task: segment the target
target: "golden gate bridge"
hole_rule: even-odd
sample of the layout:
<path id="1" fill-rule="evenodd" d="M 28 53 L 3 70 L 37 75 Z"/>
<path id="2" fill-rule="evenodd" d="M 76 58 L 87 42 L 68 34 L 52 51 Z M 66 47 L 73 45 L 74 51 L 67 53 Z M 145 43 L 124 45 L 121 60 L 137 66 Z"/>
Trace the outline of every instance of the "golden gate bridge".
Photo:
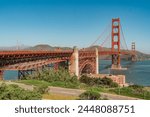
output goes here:
<path id="1" fill-rule="evenodd" d="M 27 50 L 29 51 L 24 50 L 6 51 L 0 51 L 0 79 L 3 80 L 3 72 L 6 70 L 18 70 L 19 74 L 19 78 L 21 76 L 25 76 L 30 71 L 32 71 L 46 67 L 50 64 L 53 64 L 54 69 L 58 69 L 58 67 L 64 63 L 66 64 L 68 69 L 71 74 L 76 74 L 74 75 L 78 76 L 83 73 L 89 73 L 98 74 L 99 72 L 99 56 L 108 55 L 112 56 L 111 57 L 112 62 L 111 69 L 122 69 L 121 66 L 121 55 L 130 55 L 132 59 L 130 60 L 135 61 L 136 59 L 135 43 L 132 43 L 131 50 L 126 49 L 128 50 L 121 49 L 122 44 L 121 41 L 121 31 L 122 33 L 123 39 L 125 43 L 126 47 L 127 47 L 126 41 L 125 41 L 119 17 L 114 19 L 112 19 L 111 32 L 99 47 L 100 48 L 90 49 L 77 49 L 76 47 L 71 50 L 64 50 L 44 51 L 46 50 L 37 51 Z M 111 40 L 111 49 L 104 50 L 102 47 L 109 40 Z M 101 36 L 91 45 L 92 47 L 101 37 Z M 111 39 L 108 38 L 111 37 Z"/>

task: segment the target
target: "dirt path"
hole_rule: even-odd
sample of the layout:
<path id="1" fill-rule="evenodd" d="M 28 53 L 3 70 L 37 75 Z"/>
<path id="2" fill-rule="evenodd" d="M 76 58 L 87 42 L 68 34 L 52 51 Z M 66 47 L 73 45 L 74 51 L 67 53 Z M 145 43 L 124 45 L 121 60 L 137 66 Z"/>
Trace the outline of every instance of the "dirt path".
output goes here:
<path id="1" fill-rule="evenodd" d="M 49 93 L 58 94 L 66 95 L 73 96 L 78 96 L 82 93 L 86 91 L 85 90 L 77 89 L 71 89 L 67 88 L 55 87 L 49 86 Z M 111 100 L 138 100 L 140 99 L 136 98 L 124 96 L 114 94 L 106 93 L 101 92 L 101 96 L 104 97 L 105 97 Z M 26 89 L 27 90 L 34 90 L 32 89 L 36 86 L 23 84 L 22 83 L 8 82 L 4 82 L 7 84 L 14 84 L 18 85 L 22 88 Z"/>

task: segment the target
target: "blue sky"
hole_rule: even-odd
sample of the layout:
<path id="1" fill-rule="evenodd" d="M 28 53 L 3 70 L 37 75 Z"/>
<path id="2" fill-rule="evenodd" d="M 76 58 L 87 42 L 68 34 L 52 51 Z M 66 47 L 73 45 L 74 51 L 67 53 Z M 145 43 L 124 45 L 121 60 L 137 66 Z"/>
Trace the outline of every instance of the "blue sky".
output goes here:
<path id="1" fill-rule="evenodd" d="M 69 47 L 77 46 L 81 48 L 83 47 L 90 46 L 104 30 L 108 24 L 111 24 L 111 19 L 113 18 L 120 17 L 124 35 L 128 45 L 128 48 L 130 48 L 131 42 L 134 41 L 136 42 L 136 48 L 139 50 L 150 54 L 150 4 L 149 0 L 0 0 L 0 46 L 12 46 L 16 45 L 18 39 L 20 44 L 29 45 L 44 44 L 48 44 L 54 46 L 71 46 Z M 95 44 L 101 44 L 100 42 Z"/>

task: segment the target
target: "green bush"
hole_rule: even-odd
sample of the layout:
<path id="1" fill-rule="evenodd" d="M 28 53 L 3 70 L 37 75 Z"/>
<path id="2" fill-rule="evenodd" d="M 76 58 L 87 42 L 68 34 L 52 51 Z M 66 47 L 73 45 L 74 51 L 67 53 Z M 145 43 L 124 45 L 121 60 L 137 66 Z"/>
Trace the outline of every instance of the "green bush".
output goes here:
<path id="1" fill-rule="evenodd" d="M 143 90 L 144 87 L 139 85 L 130 85 L 129 88 L 131 88 L 136 89 Z"/>
<path id="2" fill-rule="evenodd" d="M 92 90 L 88 90 L 90 91 L 87 91 L 83 93 L 80 95 L 79 96 L 80 99 L 83 100 L 97 100 L 101 99 L 101 96 L 99 92 Z"/>
<path id="3" fill-rule="evenodd" d="M 34 87 L 34 91 L 41 94 L 48 93 L 48 89 L 47 91 L 48 87 L 47 85 L 39 85 L 41 86 Z"/>
<path id="4" fill-rule="evenodd" d="M 91 78 L 86 75 L 82 75 L 80 78 L 80 82 L 87 84 L 91 84 L 89 83 L 93 80 Z"/>
<path id="5" fill-rule="evenodd" d="M 108 78 L 92 78 L 85 75 L 84 75 L 80 77 L 80 82 L 84 83 L 90 86 L 100 86 L 113 87 L 118 87 L 118 84 L 112 81 L 112 79 Z"/>
<path id="6" fill-rule="evenodd" d="M 112 82 L 110 86 L 111 87 L 119 87 L 119 86 L 116 82 Z"/>
<path id="7" fill-rule="evenodd" d="M 110 85 L 113 83 L 112 79 L 105 77 L 106 78 L 102 78 L 101 80 L 104 85 L 112 86 Z"/>
<path id="8" fill-rule="evenodd" d="M 21 88 L 17 85 L 11 84 L 13 85 L 7 85 L 4 83 L 3 82 L 0 86 L 0 99 L 3 100 L 37 100 L 42 98 L 41 94 L 36 92 L 32 91 L 25 90 Z"/>

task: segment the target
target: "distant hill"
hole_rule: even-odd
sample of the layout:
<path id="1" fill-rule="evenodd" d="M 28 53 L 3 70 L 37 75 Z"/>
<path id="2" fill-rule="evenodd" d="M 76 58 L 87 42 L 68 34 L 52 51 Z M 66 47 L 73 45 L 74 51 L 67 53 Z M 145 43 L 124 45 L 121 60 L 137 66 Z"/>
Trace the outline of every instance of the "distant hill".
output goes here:
<path id="1" fill-rule="evenodd" d="M 150 54 L 147 54 L 137 51 L 136 52 L 138 59 L 139 60 L 150 60 Z"/>
<path id="2" fill-rule="evenodd" d="M 24 49 L 27 50 L 53 50 L 54 48 L 52 46 L 44 44 L 39 44 L 41 45 L 38 45 Z"/>
<path id="3" fill-rule="evenodd" d="M 47 44 L 40 44 L 38 45 L 32 46 L 28 46 L 22 45 L 18 47 L 17 46 L 5 47 L 0 47 L 0 51 L 7 50 L 36 50 L 34 51 L 39 50 L 43 50 L 47 51 L 52 50 L 50 51 L 58 49 L 63 50 L 69 50 L 73 48 L 67 47 L 56 47 L 58 46 L 54 47 Z"/>
<path id="4" fill-rule="evenodd" d="M 46 50 L 44 51 L 52 50 L 50 51 L 58 49 L 63 50 L 68 50 L 73 48 L 67 47 L 53 47 L 49 45 L 45 44 L 41 44 L 39 45 L 38 45 L 24 49 L 27 50 Z"/>

